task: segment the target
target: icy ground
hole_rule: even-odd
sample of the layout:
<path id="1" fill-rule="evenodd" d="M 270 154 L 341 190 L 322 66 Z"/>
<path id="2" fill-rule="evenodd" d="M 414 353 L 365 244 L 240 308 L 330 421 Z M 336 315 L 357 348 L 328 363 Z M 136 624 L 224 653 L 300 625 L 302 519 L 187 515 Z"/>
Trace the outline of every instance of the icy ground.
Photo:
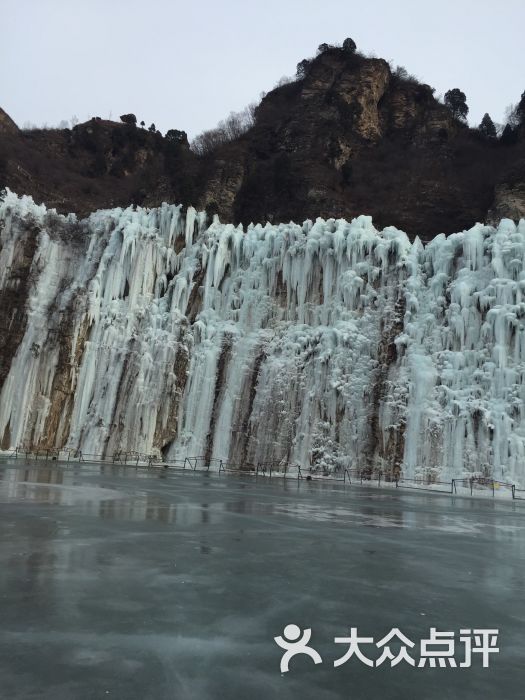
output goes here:
<path id="1" fill-rule="evenodd" d="M 187 473 L 156 473 L 111 466 L 22 464 L 20 460 L 0 464 L 0 662 L 1 696 L 8 698 L 56 700 L 111 697 L 138 700 L 242 698 L 292 700 L 369 700 L 521 698 L 523 676 L 523 579 L 525 571 L 525 504 L 517 502 L 488 501 L 322 484 Z M 490 668 L 453 669 L 369 668 L 357 662 L 334 668 L 334 636 L 346 636 L 350 626 L 378 639 L 395 626 L 416 641 L 427 635 L 430 627 L 457 631 L 461 628 L 500 628 L 500 653 L 491 657 Z M 280 651 L 272 640 L 289 623 L 312 628 L 312 642 L 325 661 L 317 667 L 302 659 L 293 660 L 288 674 L 279 674 Z"/>

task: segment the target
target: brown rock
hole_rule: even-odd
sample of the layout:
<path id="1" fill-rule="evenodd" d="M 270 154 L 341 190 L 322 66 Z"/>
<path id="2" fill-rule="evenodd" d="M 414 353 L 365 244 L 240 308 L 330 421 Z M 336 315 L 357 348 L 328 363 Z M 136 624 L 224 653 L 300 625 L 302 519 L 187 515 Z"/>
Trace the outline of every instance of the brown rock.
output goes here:
<path id="1" fill-rule="evenodd" d="M 0 108 L 0 134 L 18 134 L 19 130 L 16 124 L 3 109 Z"/>
<path id="2" fill-rule="evenodd" d="M 496 187 L 495 195 L 493 204 L 487 216 L 487 223 L 494 225 L 502 218 L 509 218 L 518 221 L 522 218 L 525 218 L 525 182 L 514 184 L 503 184 Z"/>
<path id="3" fill-rule="evenodd" d="M 0 187 L 6 185 L 19 194 L 26 193 L 63 213 L 71 210 L 84 217 L 95 209 L 134 204 L 154 206 L 168 200 L 205 209 L 232 223 L 298 221 L 319 216 L 352 218 L 363 213 L 372 215 L 376 226 L 394 225 L 425 240 L 437 234 L 461 230 L 489 217 L 510 216 L 516 219 L 523 214 L 525 171 L 525 140 L 522 133 L 515 143 L 507 145 L 485 139 L 454 118 L 448 109 L 434 98 L 432 87 L 392 74 L 388 62 L 330 48 L 313 60 L 304 79 L 281 85 L 264 97 L 256 112 L 255 126 L 231 142 L 220 145 L 208 156 L 197 156 L 183 139 L 178 142 L 130 125 L 95 119 L 71 129 L 21 132 L 5 113 L 0 111 Z"/>

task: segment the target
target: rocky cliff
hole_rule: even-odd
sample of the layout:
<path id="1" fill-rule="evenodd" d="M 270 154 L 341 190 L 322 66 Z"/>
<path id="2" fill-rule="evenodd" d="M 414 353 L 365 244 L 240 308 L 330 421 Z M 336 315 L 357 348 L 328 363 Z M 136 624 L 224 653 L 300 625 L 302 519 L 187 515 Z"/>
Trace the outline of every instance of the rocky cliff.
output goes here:
<path id="1" fill-rule="evenodd" d="M 69 130 L 19 131 L 5 113 L 0 113 L 0 185 L 6 185 L 64 213 L 71 212 L 84 216 L 99 208 L 136 204 L 154 206 L 166 201 L 179 201 L 220 215 L 222 220 L 236 223 L 296 221 L 319 216 L 352 218 L 363 213 L 371 215 L 379 226 L 394 225 L 425 239 L 437 234 L 462 230 L 476 223 L 508 216 L 516 220 L 525 213 L 525 140 L 521 135 L 510 144 L 486 139 L 454 118 L 448 108 L 436 100 L 431 87 L 393 74 L 385 60 L 366 58 L 334 48 L 324 51 L 309 66 L 303 78 L 278 87 L 266 95 L 257 109 L 253 127 L 246 133 L 201 157 L 191 151 L 182 131 L 175 141 L 133 126 L 96 119 Z"/>

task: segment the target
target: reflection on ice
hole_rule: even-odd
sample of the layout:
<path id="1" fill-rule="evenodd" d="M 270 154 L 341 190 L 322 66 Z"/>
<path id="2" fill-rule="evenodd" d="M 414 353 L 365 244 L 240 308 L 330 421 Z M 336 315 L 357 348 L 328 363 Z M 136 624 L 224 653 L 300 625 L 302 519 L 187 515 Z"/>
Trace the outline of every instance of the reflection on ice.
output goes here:
<path id="1" fill-rule="evenodd" d="M 336 488 L 317 482 L 286 483 L 268 479 L 250 480 L 189 472 L 170 473 L 162 482 L 153 471 L 115 473 L 99 465 L 36 467 L 19 462 L 0 466 L 0 597 L 2 604 L 0 655 L 4 660 L 2 686 L 10 697 L 43 697 L 56 698 L 116 696 L 134 699 L 195 696 L 207 700 L 223 697 L 273 697 L 311 700 L 346 697 L 351 686 L 353 698 L 392 697 L 393 689 L 413 688 L 413 697 L 441 700 L 447 694 L 467 700 L 479 698 L 480 667 L 441 673 L 438 685 L 408 668 L 378 674 L 357 664 L 333 673 L 333 639 L 353 625 L 374 637 L 397 626 L 417 641 L 433 626 L 442 629 L 501 627 L 501 652 L 489 674 L 482 674 L 485 697 L 520 698 L 521 642 L 525 619 L 521 605 L 525 548 L 523 504 L 509 500 L 479 500 L 417 492 L 385 491 L 354 485 Z M 279 673 L 280 654 L 272 639 L 291 621 L 314 630 L 314 642 L 325 662 L 318 668 L 298 665 L 290 681 Z M 34 499 L 37 492 L 63 495 L 60 503 Z"/>

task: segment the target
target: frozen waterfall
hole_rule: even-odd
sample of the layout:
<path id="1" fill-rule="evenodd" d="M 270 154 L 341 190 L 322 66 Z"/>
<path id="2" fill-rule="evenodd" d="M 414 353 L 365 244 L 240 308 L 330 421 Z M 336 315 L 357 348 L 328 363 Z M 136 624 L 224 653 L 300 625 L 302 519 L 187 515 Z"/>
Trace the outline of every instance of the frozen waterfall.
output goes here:
<path id="1" fill-rule="evenodd" d="M 471 230 L 436 238 L 425 247 L 391 226 L 378 233 L 369 217 L 248 227 L 206 222 L 206 215 L 172 205 L 99 211 L 84 220 L 61 216 L 9 191 L 0 202 L 0 296 L 3 343 L 0 349 L 0 439 L 3 450 L 17 446 L 78 448 L 93 453 L 135 450 L 171 458 L 202 455 L 243 465 L 282 460 L 330 471 L 345 466 L 402 468 L 406 475 L 431 474 L 445 478 L 476 472 L 525 483 L 525 222 L 502 221 L 497 229 L 477 223 Z"/>

